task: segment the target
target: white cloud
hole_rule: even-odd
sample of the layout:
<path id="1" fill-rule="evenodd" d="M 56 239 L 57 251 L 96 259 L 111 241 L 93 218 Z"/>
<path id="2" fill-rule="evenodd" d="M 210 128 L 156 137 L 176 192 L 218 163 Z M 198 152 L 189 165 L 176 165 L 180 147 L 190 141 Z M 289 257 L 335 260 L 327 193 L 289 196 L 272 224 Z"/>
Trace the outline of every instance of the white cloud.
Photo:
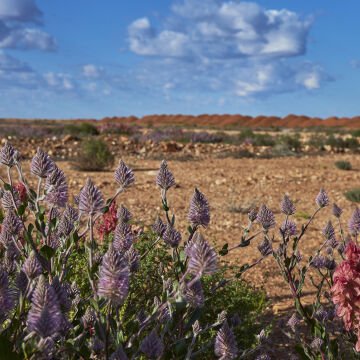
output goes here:
<path id="1" fill-rule="evenodd" d="M 25 22 L 37 22 L 42 18 L 42 13 L 36 5 L 35 1 L 31 0 L 0 0 L 0 19 L 7 20 Z"/>
<path id="2" fill-rule="evenodd" d="M 49 87 L 52 88 L 61 90 L 70 91 L 75 89 L 75 83 L 70 75 L 61 73 L 48 72 L 43 75 L 44 79 Z"/>
<path id="3" fill-rule="evenodd" d="M 92 78 L 99 78 L 104 72 L 104 71 L 103 67 L 100 67 L 93 64 L 87 64 L 83 66 L 82 71 L 82 72 L 85 77 Z"/>

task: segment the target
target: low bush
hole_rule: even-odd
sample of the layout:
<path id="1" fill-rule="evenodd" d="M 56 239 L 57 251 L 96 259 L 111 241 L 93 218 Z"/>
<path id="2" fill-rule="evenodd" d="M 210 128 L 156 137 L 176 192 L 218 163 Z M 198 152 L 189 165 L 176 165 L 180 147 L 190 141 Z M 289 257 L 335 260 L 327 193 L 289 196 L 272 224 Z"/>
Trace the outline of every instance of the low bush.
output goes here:
<path id="1" fill-rule="evenodd" d="M 349 201 L 357 203 L 360 203 L 360 188 L 354 188 L 356 189 L 352 189 L 346 192 L 345 191 L 345 196 Z"/>
<path id="2" fill-rule="evenodd" d="M 350 162 L 348 161 L 337 161 L 336 163 L 335 161 L 335 165 L 338 169 L 345 170 L 352 170 L 352 166 Z"/>
<path id="3" fill-rule="evenodd" d="M 299 137 L 295 136 L 287 135 L 282 135 L 277 138 L 277 143 L 281 145 L 289 150 L 297 153 L 301 151 L 302 147 L 301 141 L 300 141 Z"/>
<path id="4" fill-rule="evenodd" d="M 114 157 L 106 143 L 100 139 L 90 139 L 82 141 L 79 155 L 74 164 L 75 164 L 76 169 L 83 171 L 101 171 L 109 168 L 113 165 L 114 161 Z"/>
<path id="5" fill-rule="evenodd" d="M 354 151 L 358 151 L 359 149 L 359 144 L 358 140 L 354 137 L 350 137 L 344 138 L 337 136 L 331 135 L 327 138 L 326 145 L 330 146 L 333 151 L 338 152 L 343 152 L 347 149 Z"/>
<path id="6" fill-rule="evenodd" d="M 67 134 L 77 137 L 80 136 L 92 136 L 100 134 L 96 126 L 90 123 L 84 122 L 83 122 L 79 124 L 68 124 L 64 126 L 64 133 Z"/>

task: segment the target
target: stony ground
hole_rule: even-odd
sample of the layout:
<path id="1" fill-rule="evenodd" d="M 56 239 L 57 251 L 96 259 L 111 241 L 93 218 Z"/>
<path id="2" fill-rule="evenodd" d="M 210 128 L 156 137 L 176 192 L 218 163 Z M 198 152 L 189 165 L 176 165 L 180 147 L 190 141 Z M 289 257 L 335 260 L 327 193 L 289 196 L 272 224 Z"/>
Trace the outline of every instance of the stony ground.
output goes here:
<path id="1" fill-rule="evenodd" d="M 315 198 L 321 186 L 326 189 L 332 201 L 344 208 L 343 220 L 345 228 L 351 212 L 355 205 L 344 198 L 344 192 L 360 185 L 360 157 L 356 155 L 330 155 L 312 156 L 266 159 L 239 159 L 227 158 L 223 159 L 213 158 L 188 162 L 170 161 L 169 166 L 173 172 L 177 182 L 177 187 L 169 192 L 169 202 L 176 215 L 176 225 L 185 235 L 187 226 L 186 219 L 189 201 L 195 186 L 199 188 L 207 197 L 211 205 L 211 222 L 209 227 L 203 231 L 204 235 L 219 248 L 225 243 L 235 245 L 240 239 L 243 225 L 247 224 L 247 208 L 265 203 L 275 211 L 278 223 L 282 222 L 283 218 L 279 211 L 279 203 L 286 192 L 296 203 L 297 208 L 296 221 L 299 226 L 306 222 L 306 214 L 311 214 L 315 208 Z M 135 170 L 136 185 L 119 198 L 119 202 L 128 207 L 141 224 L 150 225 L 161 211 L 159 192 L 155 185 L 154 180 L 160 161 L 140 159 L 136 157 L 124 157 L 125 161 Z M 257 287 L 265 289 L 269 299 L 269 311 L 282 314 L 288 314 L 291 303 L 288 290 L 277 270 L 273 258 L 269 258 L 246 274 L 245 278 Z M 57 164 L 69 175 L 70 187 L 77 193 L 87 177 L 91 177 L 100 187 L 106 196 L 110 196 L 115 190 L 113 182 L 113 172 L 79 172 L 73 169 L 72 163 L 64 161 Z M 320 213 L 314 225 L 310 227 L 300 246 L 302 254 L 306 258 L 312 254 L 322 241 L 321 231 L 331 214 L 330 206 Z M 260 239 L 254 245 L 234 252 L 229 258 L 236 264 L 251 263 L 260 257 L 256 246 Z M 353 171 L 345 171 L 335 168 L 334 161 L 345 160 L 352 162 Z M 26 161 L 24 168 L 28 170 L 30 164 Z M 311 293 L 306 300 L 311 302 Z"/>

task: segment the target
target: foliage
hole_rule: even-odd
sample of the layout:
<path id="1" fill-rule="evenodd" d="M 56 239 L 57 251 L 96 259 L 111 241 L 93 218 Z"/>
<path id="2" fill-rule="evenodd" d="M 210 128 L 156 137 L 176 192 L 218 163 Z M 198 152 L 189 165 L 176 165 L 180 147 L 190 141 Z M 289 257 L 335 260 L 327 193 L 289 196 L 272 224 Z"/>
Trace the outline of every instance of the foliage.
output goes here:
<path id="1" fill-rule="evenodd" d="M 336 163 L 335 161 L 335 165 L 338 169 L 345 170 L 352 170 L 352 166 L 350 162 L 348 161 L 337 161 Z"/>
<path id="2" fill-rule="evenodd" d="M 344 194 L 346 198 L 347 199 L 352 202 L 359 203 L 360 203 L 360 188 L 355 188 L 350 190 L 349 190 Z"/>
<path id="3" fill-rule="evenodd" d="M 78 124 L 68 124 L 64 126 L 64 133 L 67 134 L 77 137 L 80 136 L 92 136 L 100 134 L 96 126 L 90 123 L 84 122 L 82 122 Z"/>
<path id="4" fill-rule="evenodd" d="M 90 139 L 82 141 L 80 152 L 78 157 L 75 163 L 76 168 L 83 171 L 99 171 L 110 168 L 114 162 L 114 157 L 109 148 L 108 147 L 107 143 L 100 139 Z"/>

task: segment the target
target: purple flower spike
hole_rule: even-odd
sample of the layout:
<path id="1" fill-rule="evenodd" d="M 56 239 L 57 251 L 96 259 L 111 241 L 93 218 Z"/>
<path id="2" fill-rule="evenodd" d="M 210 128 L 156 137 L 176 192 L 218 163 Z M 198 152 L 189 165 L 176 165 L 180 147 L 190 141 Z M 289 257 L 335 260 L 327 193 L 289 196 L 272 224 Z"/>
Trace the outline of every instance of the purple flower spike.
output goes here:
<path id="1" fill-rule="evenodd" d="M 286 236 L 284 237 L 288 237 L 296 235 L 297 229 L 295 222 L 292 221 L 288 219 L 288 220 L 283 222 L 280 228 L 280 232 Z"/>
<path id="2" fill-rule="evenodd" d="M 159 171 L 156 178 L 156 183 L 161 189 L 166 190 L 170 189 L 171 187 L 175 186 L 175 181 L 174 177 L 172 173 L 168 168 L 167 162 L 164 159 L 161 163 Z"/>
<path id="3" fill-rule="evenodd" d="M 200 280 L 196 280 L 190 287 L 185 284 L 184 289 L 184 296 L 186 301 L 191 307 L 196 308 L 200 308 L 204 306 L 204 294 L 201 282 Z"/>
<path id="4" fill-rule="evenodd" d="M 300 320 L 298 318 L 296 313 L 293 313 L 293 314 L 289 319 L 287 323 L 287 327 L 288 326 L 293 330 L 291 331 L 295 332 L 297 327 L 300 322 Z"/>
<path id="5" fill-rule="evenodd" d="M 134 237 L 129 224 L 121 222 L 119 222 L 115 229 L 114 236 L 113 245 L 115 250 L 123 253 L 130 249 L 133 243 Z"/>
<path id="6" fill-rule="evenodd" d="M 164 233 L 163 234 L 163 239 L 165 243 L 173 248 L 179 247 L 178 246 L 181 241 L 181 234 L 170 225 L 168 224 Z"/>
<path id="7" fill-rule="evenodd" d="M 204 195 L 197 189 L 195 189 L 193 196 L 191 200 L 189 209 L 188 218 L 193 227 L 202 226 L 207 227 L 210 221 L 210 210 L 208 201 Z"/>
<path id="8" fill-rule="evenodd" d="M 165 225 L 159 216 L 156 220 L 152 227 L 153 231 L 160 237 L 162 237 L 167 228 L 166 223 Z"/>
<path id="9" fill-rule="evenodd" d="M 139 269 L 140 263 L 140 257 L 138 252 L 132 245 L 129 250 L 126 251 L 125 256 L 127 259 L 130 271 L 131 272 L 135 272 Z"/>
<path id="10" fill-rule="evenodd" d="M 32 305 L 27 317 L 27 325 L 29 332 L 33 331 L 43 338 L 51 337 L 58 333 L 61 329 L 62 318 L 63 316 L 60 311 L 60 309 L 54 289 L 50 286 L 47 283 L 44 276 L 40 276 L 38 283 L 32 297 Z"/>
<path id="11" fill-rule="evenodd" d="M 126 297 L 128 293 L 129 287 L 129 268 L 126 259 L 118 252 L 111 246 L 105 255 L 104 255 L 100 269 L 99 276 L 98 291 L 98 295 L 109 300 L 113 305 L 118 306 L 122 304 Z"/>
<path id="12" fill-rule="evenodd" d="M 351 218 L 350 218 L 348 226 L 349 226 L 349 230 L 352 234 L 356 235 L 360 233 L 360 208 L 357 207 L 352 214 Z"/>
<path id="13" fill-rule="evenodd" d="M 188 267 L 188 271 L 192 274 L 196 276 L 208 275 L 214 273 L 217 269 L 217 255 L 215 251 L 207 242 L 202 236 L 201 234 L 197 234 L 195 238 L 192 240 L 191 244 L 187 249 L 187 253 L 189 257 Z"/>
<path id="14" fill-rule="evenodd" d="M 249 217 L 250 222 L 254 222 L 256 220 L 257 216 L 257 212 L 256 208 L 254 208 L 250 210 L 248 214 L 248 219 Z"/>
<path id="15" fill-rule="evenodd" d="M 340 218 L 342 214 L 343 210 L 335 203 L 333 205 L 332 211 L 333 215 L 337 218 Z"/>
<path id="16" fill-rule="evenodd" d="M 124 160 L 120 160 L 119 165 L 115 172 L 114 177 L 115 181 L 119 184 L 122 189 L 126 189 L 134 183 L 135 179 L 134 175 L 133 170 L 128 167 L 123 161 Z"/>
<path id="17" fill-rule="evenodd" d="M 13 294 L 10 288 L 9 287 L 9 280 L 8 275 L 4 269 L 0 268 L 0 324 L 4 321 L 7 314 L 13 307 L 14 305 L 14 299 Z"/>
<path id="18" fill-rule="evenodd" d="M 261 224 L 264 230 L 267 231 L 275 226 L 275 218 L 273 213 L 266 205 L 262 205 L 257 215 L 257 222 Z"/>
<path id="19" fill-rule="evenodd" d="M 101 211 L 104 205 L 104 201 L 101 192 L 93 183 L 90 178 L 88 178 L 85 185 L 81 190 L 79 196 L 79 211 L 82 213 L 93 216 Z"/>
<path id="20" fill-rule="evenodd" d="M 259 244 L 258 249 L 261 255 L 265 257 L 272 253 L 273 249 L 271 244 L 267 238 L 266 238 Z"/>
<path id="21" fill-rule="evenodd" d="M 215 355 L 222 360 L 231 360 L 236 358 L 238 353 L 238 349 L 235 337 L 226 320 L 217 334 L 215 340 Z"/>
<path id="22" fill-rule="evenodd" d="M 323 188 L 321 188 L 316 198 L 316 204 L 317 204 L 319 208 L 321 208 L 325 207 L 329 205 L 329 198 L 326 192 Z"/>
<path id="23" fill-rule="evenodd" d="M 45 200 L 49 203 L 56 206 L 63 207 L 65 206 L 68 200 L 68 187 L 65 175 L 63 171 L 56 167 L 46 179 L 45 187 L 46 193 Z"/>
<path id="24" fill-rule="evenodd" d="M 120 345 L 115 352 L 111 354 L 110 359 L 111 360 L 128 360 L 128 358 L 124 351 L 122 347 Z"/>
<path id="25" fill-rule="evenodd" d="M 121 205 L 117 213 L 117 217 L 119 221 L 119 222 L 123 222 L 125 223 L 129 222 L 132 218 L 132 214 L 131 213 L 125 206 Z"/>
<path id="26" fill-rule="evenodd" d="M 6 142 L 4 146 L 0 149 L 0 163 L 4 164 L 6 166 L 10 167 L 10 168 L 15 165 L 16 161 L 16 154 L 17 152 L 13 146 L 8 142 Z"/>
<path id="27" fill-rule="evenodd" d="M 155 359 L 159 358 L 162 354 L 164 350 L 164 347 L 162 342 L 155 330 L 152 330 L 152 331 L 149 335 L 145 337 L 140 346 L 140 350 L 149 358 L 151 359 Z"/>
<path id="28" fill-rule="evenodd" d="M 280 206 L 281 210 L 284 214 L 289 216 L 294 214 L 296 209 L 295 205 L 287 195 L 284 195 Z"/>
<path id="29" fill-rule="evenodd" d="M 33 158 L 31 162 L 30 170 L 32 174 L 37 176 L 41 178 L 45 178 L 51 174 L 55 167 L 56 166 L 51 158 L 42 149 L 38 148 L 36 154 Z"/>
<path id="30" fill-rule="evenodd" d="M 10 211 L 8 210 L 12 211 L 15 210 L 14 205 L 14 201 L 17 208 L 21 205 L 21 203 L 18 192 L 14 191 L 13 194 L 9 191 L 7 190 L 5 191 L 4 192 L 1 201 L 2 202 L 2 206 L 5 210 Z"/>
<path id="31" fill-rule="evenodd" d="M 328 222 L 324 228 L 323 228 L 322 232 L 324 236 L 327 240 L 331 240 L 335 239 L 335 230 L 333 226 L 331 221 L 328 221 Z"/>
<path id="32" fill-rule="evenodd" d="M 25 261 L 23 265 L 22 270 L 26 275 L 29 279 L 34 279 L 40 275 L 41 275 L 42 271 L 42 266 L 35 252 L 33 250 Z"/>

